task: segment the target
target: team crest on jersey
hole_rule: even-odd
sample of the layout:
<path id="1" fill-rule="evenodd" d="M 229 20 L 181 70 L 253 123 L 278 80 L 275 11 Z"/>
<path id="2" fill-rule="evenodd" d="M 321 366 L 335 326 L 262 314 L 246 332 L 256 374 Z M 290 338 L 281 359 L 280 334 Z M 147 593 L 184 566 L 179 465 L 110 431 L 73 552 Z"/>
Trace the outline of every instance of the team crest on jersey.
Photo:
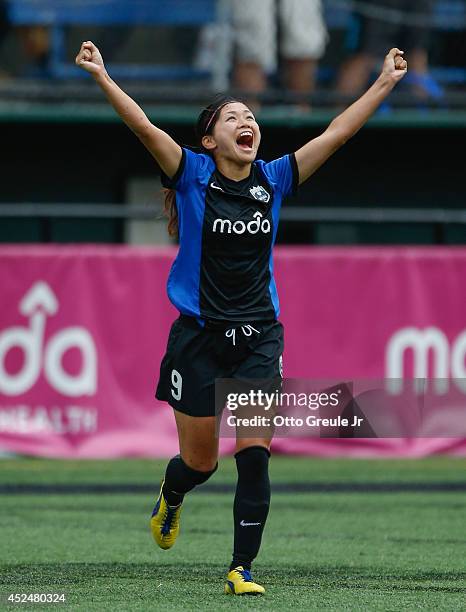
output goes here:
<path id="1" fill-rule="evenodd" d="M 259 201 L 267 203 L 270 199 L 270 194 L 266 191 L 264 187 L 263 187 L 259 185 L 253 187 L 249 190 L 253 198 Z"/>

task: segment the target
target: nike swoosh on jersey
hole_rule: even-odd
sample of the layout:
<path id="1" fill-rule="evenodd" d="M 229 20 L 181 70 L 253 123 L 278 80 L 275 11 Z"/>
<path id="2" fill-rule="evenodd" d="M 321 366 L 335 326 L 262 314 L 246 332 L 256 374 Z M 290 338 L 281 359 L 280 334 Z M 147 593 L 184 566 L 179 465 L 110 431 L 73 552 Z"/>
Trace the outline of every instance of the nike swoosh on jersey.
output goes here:
<path id="1" fill-rule="evenodd" d="M 224 192 L 224 190 L 219 186 L 214 183 L 216 182 L 211 182 L 210 186 L 214 189 L 216 189 L 222 192 Z"/>

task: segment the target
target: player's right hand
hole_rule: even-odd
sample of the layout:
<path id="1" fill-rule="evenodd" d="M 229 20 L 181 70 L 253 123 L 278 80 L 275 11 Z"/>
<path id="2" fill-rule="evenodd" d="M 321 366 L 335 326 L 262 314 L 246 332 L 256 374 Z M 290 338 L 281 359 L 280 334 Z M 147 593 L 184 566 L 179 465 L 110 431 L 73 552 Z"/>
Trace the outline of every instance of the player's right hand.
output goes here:
<path id="1" fill-rule="evenodd" d="M 103 59 L 99 49 L 90 41 L 82 42 L 81 48 L 76 58 L 75 62 L 78 67 L 82 68 L 92 74 L 96 75 L 105 71 Z"/>
<path id="2" fill-rule="evenodd" d="M 408 70 L 407 61 L 403 58 L 404 52 L 397 48 L 393 48 L 388 52 L 383 65 L 382 73 L 396 83 L 404 77 Z"/>

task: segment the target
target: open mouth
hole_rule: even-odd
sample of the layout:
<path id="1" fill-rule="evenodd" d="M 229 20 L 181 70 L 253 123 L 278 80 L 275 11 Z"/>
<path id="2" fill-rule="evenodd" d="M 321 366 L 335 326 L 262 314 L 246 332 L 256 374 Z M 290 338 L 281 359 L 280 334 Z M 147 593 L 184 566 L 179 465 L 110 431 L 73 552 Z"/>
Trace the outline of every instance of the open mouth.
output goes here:
<path id="1" fill-rule="evenodd" d="M 253 147 L 253 140 L 254 142 L 253 132 L 249 130 L 244 130 L 246 131 L 241 132 L 238 137 L 236 142 L 239 147 L 243 150 L 250 151 Z"/>

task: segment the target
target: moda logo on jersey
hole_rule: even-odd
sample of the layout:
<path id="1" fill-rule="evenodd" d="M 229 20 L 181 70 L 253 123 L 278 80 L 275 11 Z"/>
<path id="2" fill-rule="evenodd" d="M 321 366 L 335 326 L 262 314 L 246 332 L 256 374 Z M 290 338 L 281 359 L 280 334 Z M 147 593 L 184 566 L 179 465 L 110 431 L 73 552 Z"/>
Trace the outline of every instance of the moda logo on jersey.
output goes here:
<path id="1" fill-rule="evenodd" d="M 269 202 L 270 198 L 270 194 L 267 192 L 265 188 L 259 185 L 252 187 L 249 191 L 253 198 L 260 201 L 265 203 Z"/>
<path id="2" fill-rule="evenodd" d="M 246 232 L 251 234 L 255 234 L 261 231 L 264 233 L 270 233 L 271 229 L 271 225 L 269 219 L 263 219 L 263 215 L 257 210 L 253 215 L 253 219 L 247 223 L 241 220 L 238 220 L 232 223 L 232 221 L 228 219 L 224 219 L 216 218 L 213 224 L 213 232 L 228 233 L 242 234 Z"/>

